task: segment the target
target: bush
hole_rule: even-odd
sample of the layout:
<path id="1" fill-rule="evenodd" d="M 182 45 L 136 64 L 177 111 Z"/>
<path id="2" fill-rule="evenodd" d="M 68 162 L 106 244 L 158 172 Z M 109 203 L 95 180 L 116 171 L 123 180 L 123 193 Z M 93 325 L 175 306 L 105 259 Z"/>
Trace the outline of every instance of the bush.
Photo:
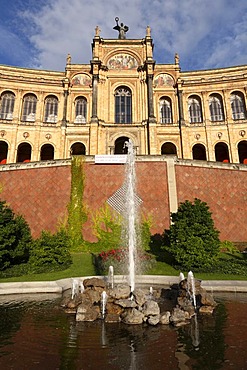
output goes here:
<path id="1" fill-rule="evenodd" d="M 94 264 L 98 273 L 102 275 L 108 273 L 110 266 L 113 266 L 115 274 L 121 274 L 128 275 L 128 250 L 125 248 L 120 248 L 118 249 L 114 249 L 107 251 L 103 251 L 97 255 L 94 255 Z M 150 269 L 155 265 L 155 259 L 151 255 L 145 252 L 138 250 L 137 253 L 137 257 L 136 274 L 146 273 Z"/>
<path id="2" fill-rule="evenodd" d="M 71 265 L 72 261 L 71 256 L 69 252 L 69 239 L 67 233 L 63 230 L 62 230 L 53 235 L 49 232 L 43 231 L 40 238 L 34 241 L 33 244 L 29 260 L 30 272 L 34 273 L 38 273 L 52 271 L 61 270 L 65 269 Z"/>
<path id="3" fill-rule="evenodd" d="M 183 203 L 180 204 L 177 212 L 171 214 L 172 224 L 169 233 L 169 240 L 170 244 L 166 248 L 174 259 L 176 265 L 178 265 L 187 270 L 209 267 L 216 261 L 219 251 L 220 246 L 219 231 L 214 227 L 214 223 L 206 203 L 196 198 L 193 203 L 187 200 Z"/>
<path id="4" fill-rule="evenodd" d="M 108 250 L 113 249 L 120 246 L 121 242 L 121 216 L 116 213 L 108 204 L 106 204 L 98 210 L 95 214 L 93 218 L 93 231 L 98 240 L 97 244 L 100 246 L 100 249 L 105 251 Z"/>
<path id="5" fill-rule="evenodd" d="M 4 201 L 0 201 L 0 270 L 4 270 L 9 267 L 27 262 L 29 257 L 29 252 L 32 240 L 30 229 L 27 223 L 22 216 L 16 215 L 13 212 L 6 204 Z"/>

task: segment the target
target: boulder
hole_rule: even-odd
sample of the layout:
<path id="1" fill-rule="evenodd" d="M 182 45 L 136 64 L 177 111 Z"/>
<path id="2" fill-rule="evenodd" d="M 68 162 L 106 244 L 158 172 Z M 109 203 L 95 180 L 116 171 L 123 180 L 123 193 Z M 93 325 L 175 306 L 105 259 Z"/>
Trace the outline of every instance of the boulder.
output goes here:
<path id="1" fill-rule="evenodd" d="M 160 321 L 160 315 L 156 315 L 154 316 L 149 316 L 147 320 L 148 324 L 152 325 L 153 326 L 157 325 Z"/>
<path id="2" fill-rule="evenodd" d="M 182 325 L 186 324 L 188 319 L 190 318 L 189 313 L 183 310 L 178 307 L 175 307 L 172 312 L 170 319 L 170 321 L 173 325 L 177 326 L 178 324 L 182 324 Z"/>
<path id="3" fill-rule="evenodd" d="M 147 297 L 148 293 L 141 289 L 136 289 L 134 292 L 134 296 L 136 301 L 138 305 L 139 306 L 143 306 L 146 301 L 147 301 Z"/>
<path id="4" fill-rule="evenodd" d="M 111 296 L 116 299 L 120 299 L 129 298 L 130 294 L 130 287 L 125 285 L 119 285 L 115 287 L 114 287 L 111 292 Z"/>
<path id="5" fill-rule="evenodd" d="M 101 295 L 99 291 L 94 290 L 90 289 L 92 290 L 87 290 L 85 294 L 89 299 L 91 303 L 97 303 L 101 301 Z"/>
<path id="6" fill-rule="evenodd" d="M 99 278 L 90 278 L 88 279 L 84 279 L 83 284 L 85 288 L 92 287 L 99 287 L 103 289 L 107 288 L 106 287 L 106 284 L 104 280 Z"/>
<path id="7" fill-rule="evenodd" d="M 87 312 L 79 312 L 79 310 L 77 310 L 76 319 L 76 321 L 94 321 L 98 319 L 99 317 L 99 311 L 94 308 L 90 308 L 92 309 L 85 311 Z"/>
<path id="8" fill-rule="evenodd" d="M 127 299 L 118 299 L 120 300 L 115 300 L 115 304 L 116 304 L 124 308 L 133 308 L 137 307 L 137 302 L 136 304 L 135 300 Z"/>
<path id="9" fill-rule="evenodd" d="M 117 305 L 112 302 L 108 302 L 107 300 L 106 308 L 106 312 L 109 314 L 114 314 L 119 315 L 123 312 L 123 308 L 118 305 Z"/>
<path id="10" fill-rule="evenodd" d="M 142 324 L 144 318 L 144 314 L 135 308 L 131 308 L 133 309 L 126 309 L 122 315 L 121 317 L 123 322 L 127 324 Z"/>
<path id="11" fill-rule="evenodd" d="M 145 303 L 143 307 L 143 314 L 146 316 L 153 316 L 160 315 L 160 309 L 158 303 L 152 300 L 150 300 Z"/>
<path id="12" fill-rule="evenodd" d="M 213 298 L 212 294 L 206 292 L 206 290 L 202 290 L 201 294 L 201 298 L 200 300 L 202 305 L 215 307 L 217 305 L 214 299 Z"/>
<path id="13" fill-rule="evenodd" d="M 164 325 L 168 325 L 170 323 L 170 319 L 171 313 L 168 311 L 161 313 L 160 318 L 160 323 Z"/>
<path id="14" fill-rule="evenodd" d="M 199 309 L 199 313 L 204 314 L 212 314 L 214 310 L 214 307 L 212 306 L 201 306 Z"/>
<path id="15" fill-rule="evenodd" d="M 107 323 L 111 323 L 120 322 L 121 320 L 120 315 L 119 315 L 115 313 L 107 313 L 105 317 L 105 322 Z"/>

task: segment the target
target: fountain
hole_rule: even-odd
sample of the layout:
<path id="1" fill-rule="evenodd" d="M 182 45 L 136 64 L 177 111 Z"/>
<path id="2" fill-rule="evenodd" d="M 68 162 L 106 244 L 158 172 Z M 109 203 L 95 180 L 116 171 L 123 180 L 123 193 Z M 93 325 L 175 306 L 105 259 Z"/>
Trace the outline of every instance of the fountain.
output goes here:
<path id="1" fill-rule="evenodd" d="M 197 305 L 196 304 L 195 285 L 194 276 L 192 271 L 189 271 L 188 274 L 188 280 L 187 278 L 188 284 L 188 292 L 190 295 L 192 299 L 193 304 L 196 310 Z"/>
<path id="2" fill-rule="evenodd" d="M 136 182 L 135 167 L 135 153 L 132 141 L 129 141 L 124 144 L 128 149 L 127 161 L 126 168 L 126 198 L 125 203 L 126 207 L 125 211 L 124 218 L 127 223 L 126 228 L 126 238 L 128 246 L 128 255 L 129 281 L 131 295 L 134 291 L 135 287 L 135 267 L 136 257 L 137 239 L 136 222 L 137 218 L 137 214 L 135 202 L 135 193 L 136 195 L 135 186 Z"/>
<path id="3" fill-rule="evenodd" d="M 103 320 L 105 318 L 105 314 L 107 299 L 108 297 L 106 291 L 103 291 L 101 295 L 101 312 Z"/>
<path id="4" fill-rule="evenodd" d="M 110 288 L 113 289 L 114 285 L 114 270 L 113 266 L 109 266 L 108 275 L 108 283 Z"/>
<path id="5" fill-rule="evenodd" d="M 170 294 L 175 297 L 172 310 L 161 312 L 159 304 L 159 300 L 162 294 L 162 288 L 136 288 L 135 279 L 136 264 L 139 245 L 138 220 L 138 208 L 136 191 L 135 154 L 133 143 L 130 141 L 124 144 L 128 149 L 124 184 L 123 215 L 124 244 L 128 247 L 128 285 L 114 285 L 114 275 L 113 266 L 109 267 L 107 283 L 105 279 L 95 278 L 88 278 L 83 281 L 84 289 L 83 293 L 79 292 L 79 281 L 73 279 L 72 292 L 72 300 L 63 305 L 71 312 L 76 313 L 76 321 L 93 321 L 101 317 L 107 322 L 117 322 L 121 321 L 127 324 L 136 324 L 147 323 L 151 325 L 164 324 L 171 324 L 175 326 L 180 326 L 186 324 L 196 313 L 198 300 L 198 306 L 205 313 L 212 312 L 215 306 L 213 298 L 207 294 L 198 281 L 196 287 L 193 273 L 190 271 L 186 280 L 184 274 L 180 272 L 178 284 L 170 289 Z M 166 294 L 169 295 L 169 288 Z"/>

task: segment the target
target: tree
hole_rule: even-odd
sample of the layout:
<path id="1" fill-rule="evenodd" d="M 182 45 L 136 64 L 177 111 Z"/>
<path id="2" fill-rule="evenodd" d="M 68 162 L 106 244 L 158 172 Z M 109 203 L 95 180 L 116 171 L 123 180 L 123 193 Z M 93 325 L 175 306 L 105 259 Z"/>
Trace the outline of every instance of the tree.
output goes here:
<path id="1" fill-rule="evenodd" d="M 193 203 L 187 200 L 183 203 L 181 203 L 176 213 L 172 213 L 171 216 L 172 224 L 170 228 L 169 237 L 170 245 L 166 248 L 174 258 L 176 263 L 187 270 L 194 269 L 204 268 L 211 265 L 215 260 L 219 252 L 220 244 L 219 235 L 219 231 L 215 228 L 211 213 L 207 204 L 199 199 L 195 199 Z"/>
<path id="2" fill-rule="evenodd" d="M 11 208 L 8 207 L 4 201 L 0 201 L 0 270 L 4 270 L 9 267 L 23 263 L 27 262 L 29 258 L 30 247 L 32 240 L 30 229 L 27 223 L 22 216 L 15 215 Z"/>
<path id="3" fill-rule="evenodd" d="M 62 270 L 67 268 L 72 262 L 71 256 L 69 252 L 69 239 L 67 234 L 65 230 L 59 230 L 56 234 L 52 234 L 46 231 L 42 231 L 40 238 L 35 240 L 32 247 L 29 261 L 30 271 L 33 273 L 37 273 L 58 270 Z"/>

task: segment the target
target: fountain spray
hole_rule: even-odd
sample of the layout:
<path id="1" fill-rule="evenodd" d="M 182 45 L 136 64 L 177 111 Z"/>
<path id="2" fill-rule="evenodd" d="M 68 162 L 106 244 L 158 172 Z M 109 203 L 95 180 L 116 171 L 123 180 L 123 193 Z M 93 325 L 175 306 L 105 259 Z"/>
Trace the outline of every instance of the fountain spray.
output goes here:
<path id="1" fill-rule="evenodd" d="M 135 178 L 136 180 L 135 171 L 135 152 L 133 147 L 133 143 L 130 141 L 125 143 L 125 145 L 128 149 L 127 161 L 126 174 L 126 185 L 127 189 L 126 194 L 126 208 L 127 230 L 128 251 L 129 255 L 129 282 L 131 293 L 132 294 L 135 288 L 135 266 L 136 246 L 137 242 L 136 227 L 136 218 L 135 195 Z"/>

